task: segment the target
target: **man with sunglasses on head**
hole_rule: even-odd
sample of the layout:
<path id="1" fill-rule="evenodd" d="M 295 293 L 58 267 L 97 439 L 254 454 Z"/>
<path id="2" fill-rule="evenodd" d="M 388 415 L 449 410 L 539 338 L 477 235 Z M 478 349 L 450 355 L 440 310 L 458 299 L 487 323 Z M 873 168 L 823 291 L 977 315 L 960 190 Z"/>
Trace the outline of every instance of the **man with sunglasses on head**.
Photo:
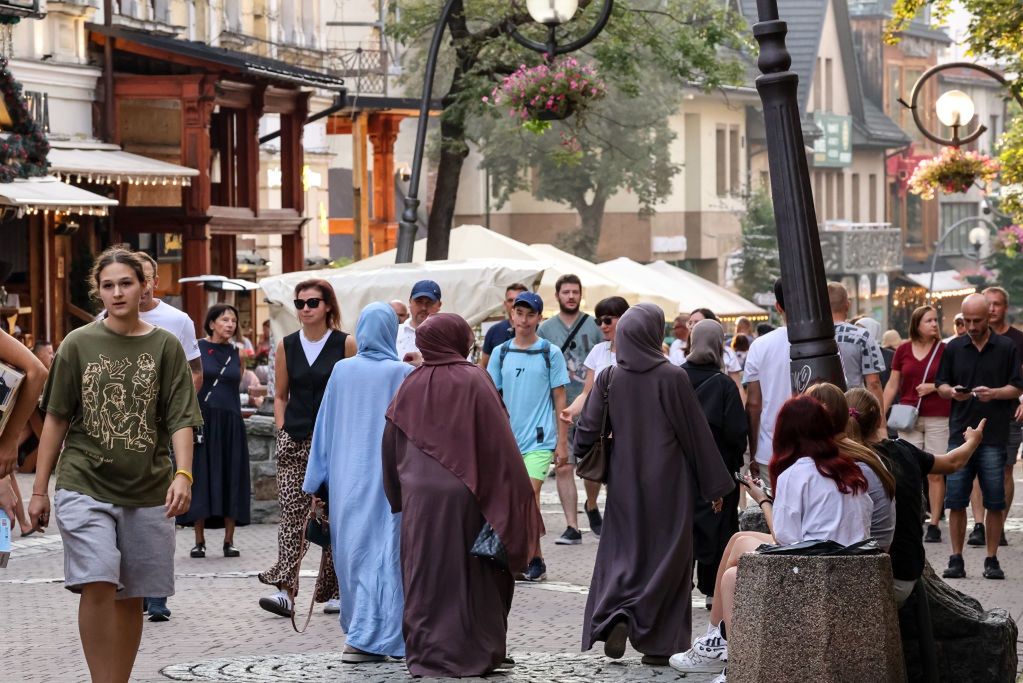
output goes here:
<path id="1" fill-rule="evenodd" d="M 515 283 L 507 287 L 503 304 L 506 314 L 506 318 L 491 326 L 487 331 L 484 339 L 482 351 L 478 364 L 481 368 L 486 369 L 494 349 L 514 337 L 514 327 L 512 321 L 512 311 L 518 294 L 529 291 L 525 284 Z"/>
<path id="2" fill-rule="evenodd" d="M 537 334 L 560 349 L 567 365 L 570 380 L 567 389 L 567 401 L 570 405 L 584 390 L 586 373 L 585 360 L 594 346 L 604 340 L 599 327 L 594 319 L 581 311 L 582 287 L 579 277 L 573 274 L 565 274 L 555 282 L 555 291 L 559 307 L 559 313 L 540 325 Z M 569 447 L 567 463 L 556 465 L 557 489 L 567 523 L 567 529 L 554 543 L 563 545 L 573 545 L 582 543 L 582 536 L 578 528 L 578 496 L 575 480 L 575 459 Z M 585 509 L 591 529 L 600 529 L 602 522 L 599 509 Z M 568 435 L 568 444 L 572 443 L 574 436 L 574 427 Z M 589 486 L 600 486 L 593 482 L 585 482 Z"/>
<path id="3" fill-rule="evenodd" d="M 439 312 L 442 306 L 441 297 L 441 290 L 438 284 L 431 280 L 422 280 L 413 285 L 408 304 L 409 318 L 399 326 L 396 342 L 397 352 L 399 359 L 417 366 L 421 364 L 422 357 L 415 343 L 416 328 L 430 316 Z"/>

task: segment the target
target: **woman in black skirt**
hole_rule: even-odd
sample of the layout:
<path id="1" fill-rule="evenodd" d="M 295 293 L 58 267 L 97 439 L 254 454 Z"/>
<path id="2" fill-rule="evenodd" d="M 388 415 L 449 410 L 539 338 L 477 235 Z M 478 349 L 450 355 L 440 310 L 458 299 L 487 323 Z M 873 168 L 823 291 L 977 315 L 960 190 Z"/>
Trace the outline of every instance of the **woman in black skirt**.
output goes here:
<path id="1" fill-rule="evenodd" d="M 238 350 L 233 343 L 238 321 L 238 310 L 229 304 L 219 303 L 210 308 L 205 318 L 204 329 L 208 337 L 199 341 L 204 380 L 198 396 L 204 422 L 204 443 L 197 448 L 193 468 L 194 479 L 192 504 L 187 514 L 178 517 L 178 524 L 195 526 L 195 545 L 190 553 L 193 558 L 205 558 L 205 528 L 225 528 L 223 551 L 225 557 L 238 557 L 240 553 L 233 545 L 235 526 L 249 524 L 251 489 L 246 431 L 241 414 L 239 386 L 243 371 Z"/>

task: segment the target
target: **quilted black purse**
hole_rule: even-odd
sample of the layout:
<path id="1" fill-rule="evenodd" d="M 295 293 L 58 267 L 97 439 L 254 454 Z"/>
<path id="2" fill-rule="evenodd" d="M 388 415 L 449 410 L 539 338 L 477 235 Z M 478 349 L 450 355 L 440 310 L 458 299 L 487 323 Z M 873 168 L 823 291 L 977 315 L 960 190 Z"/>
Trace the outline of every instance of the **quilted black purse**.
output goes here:
<path id="1" fill-rule="evenodd" d="M 495 530 L 489 522 L 486 522 L 479 533 L 470 551 L 470 555 L 478 557 L 493 562 L 503 569 L 508 570 L 508 561 L 506 549 Z"/>

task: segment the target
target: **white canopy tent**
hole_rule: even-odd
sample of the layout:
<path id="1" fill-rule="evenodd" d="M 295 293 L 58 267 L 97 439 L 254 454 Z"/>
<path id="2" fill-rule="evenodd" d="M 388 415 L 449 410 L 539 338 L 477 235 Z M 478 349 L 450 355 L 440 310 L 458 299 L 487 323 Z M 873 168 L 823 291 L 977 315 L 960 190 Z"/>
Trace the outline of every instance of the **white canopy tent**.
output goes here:
<path id="1" fill-rule="evenodd" d="M 682 311 L 690 311 L 698 307 L 706 307 L 713 311 L 721 318 L 727 319 L 745 316 L 754 319 L 766 320 L 768 316 L 764 308 L 723 287 L 707 280 L 695 274 L 660 260 L 641 267 L 660 274 L 675 282 L 683 306 Z"/>
<path id="2" fill-rule="evenodd" d="M 584 289 L 583 309 L 592 311 L 597 301 L 612 296 L 621 296 L 631 303 L 650 302 L 668 310 L 673 305 L 671 299 L 621 279 L 609 277 L 591 263 L 548 244 L 528 245 L 479 225 L 463 225 L 450 232 L 449 259 L 507 258 L 533 260 L 547 264 L 538 291 L 545 304 L 545 314 L 549 316 L 556 308 L 554 286 L 558 278 L 565 274 L 574 273 L 581 278 Z M 374 269 L 394 264 L 395 250 L 390 250 L 360 261 L 348 267 L 355 269 Z M 413 263 L 425 262 L 426 239 L 414 243 Z M 445 302 L 448 293 L 442 286 Z M 510 284 L 516 280 L 510 280 L 504 284 Z"/>
<path id="3" fill-rule="evenodd" d="M 345 268 L 295 272 L 263 278 L 259 283 L 269 303 L 272 333 L 276 340 L 299 329 L 298 314 L 291 303 L 294 298 L 294 287 L 305 279 L 320 278 L 330 283 L 335 290 L 340 304 L 343 328 L 354 333 L 360 311 L 368 304 L 376 301 L 405 300 L 414 282 L 424 279 L 435 280 L 443 290 L 443 311 L 458 313 L 474 326 L 502 307 L 507 282 L 522 282 L 532 287 L 542 277 L 546 264 L 537 261 L 515 260 L 506 258 L 436 261 L 365 268 L 362 262 Z"/>

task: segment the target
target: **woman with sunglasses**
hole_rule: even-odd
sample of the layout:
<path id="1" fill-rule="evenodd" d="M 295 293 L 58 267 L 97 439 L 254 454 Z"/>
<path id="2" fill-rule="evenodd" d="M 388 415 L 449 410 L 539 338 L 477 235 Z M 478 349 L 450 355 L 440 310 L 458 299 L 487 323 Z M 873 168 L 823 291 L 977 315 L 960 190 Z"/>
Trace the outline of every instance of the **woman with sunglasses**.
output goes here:
<path id="1" fill-rule="evenodd" d="M 593 347 L 583 362 L 587 372 L 583 390 L 573 403 L 561 412 L 560 419 L 565 422 L 571 424 L 577 419 L 594 384 L 595 378 L 603 369 L 616 364 L 616 357 L 614 345 L 615 333 L 619 319 L 630 306 L 623 297 L 614 296 L 601 300 L 595 307 L 595 319 L 605 340 Z M 584 484 L 586 491 L 586 502 L 584 507 L 591 530 L 595 536 L 599 537 L 602 529 L 602 519 L 597 503 L 601 483 L 586 480 Z"/>
<path id="2" fill-rule="evenodd" d="M 584 366 L 587 370 L 586 378 L 583 391 L 575 401 L 561 412 L 562 421 L 572 423 L 580 414 L 587 397 L 593 386 L 596 375 L 605 368 L 617 364 L 614 346 L 614 337 L 619 319 L 630 306 L 624 298 L 615 296 L 601 300 L 595 307 L 595 319 L 605 340 L 593 347 L 584 361 Z"/>
<path id="3" fill-rule="evenodd" d="M 299 567 L 305 552 L 304 526 L 312 497 L 302 491 L 310 450 L 314 424 L 327 383 L 335 364 L 357 352 L 355 338 L 340 330 L 340 310 L 333 288 L 324 279 L 310 279 L 296 285 L 294 302 L 302 329 L 285 337 L 278 345 L 275 354 L 275 383 L 274 414 L 277 431 L 277 482 L 281 517 L 278 532 L 278 560 L 270 569 L 258 575 L 260 582 L 278 587 L 278 592 L 259 601 L 261 608 L 281 616 L 291 617 L 298 589 Z M 325 555 L 326 566 L 314 589 L 315 602 L 329 602 L 324 611 L 337 613 L 338 585 L 331 557 L 329 551 Z"/>

